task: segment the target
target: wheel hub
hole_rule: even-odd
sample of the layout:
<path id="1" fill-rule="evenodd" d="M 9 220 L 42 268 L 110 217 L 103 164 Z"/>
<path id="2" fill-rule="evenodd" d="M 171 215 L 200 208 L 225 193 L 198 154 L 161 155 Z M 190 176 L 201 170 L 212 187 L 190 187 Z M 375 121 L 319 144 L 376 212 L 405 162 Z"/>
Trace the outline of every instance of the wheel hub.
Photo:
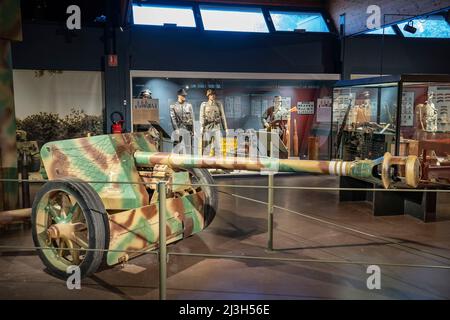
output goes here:
<path id="1" fill-rule="evenodd" d="M 86 228 L 85 224 L 83 223 L 77 222 L 79 223 L 60 223 L 52 224 L 47 230 L 47 234 L 50 240 L 51 239 L 59 239 L 61 238 L 67 240 L 76 240 L 75 232 L 81 231 Z"/>

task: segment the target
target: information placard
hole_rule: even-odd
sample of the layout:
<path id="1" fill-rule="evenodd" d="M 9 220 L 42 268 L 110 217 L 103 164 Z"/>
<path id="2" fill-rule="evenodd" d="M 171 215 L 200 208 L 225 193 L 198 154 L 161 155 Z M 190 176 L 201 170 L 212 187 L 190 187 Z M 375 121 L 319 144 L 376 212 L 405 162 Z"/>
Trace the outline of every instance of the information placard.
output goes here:
<path id="1" fill-rule="evenodd" d="M 140 124 L 144 125 L 153 122 L 159 123 L 159 99 L 147 99 L 133 99 L 132 117 L 134 125 Z"/>
<path id="2" fill-rule="evenodd" d="M 413 126 L 414 124 L 414 92 L 403 92 L 402 94 L 402 98 L 401 119 L 401 126 Z"/>
<path id="3" fill-rule="evenodd" d="M 306 102 L 298 102 L 297 105 L 297 113 L 301 115 L 312 115 L 315 113 L 314 102 L 315 101 L 308 101 Z"/>
<path id="4" fill-rule="evenodd" d="M 317 122 L 330 122 L 331 120 L 332 100 L 331 98 L 319 98 L 317 101 Z"/>

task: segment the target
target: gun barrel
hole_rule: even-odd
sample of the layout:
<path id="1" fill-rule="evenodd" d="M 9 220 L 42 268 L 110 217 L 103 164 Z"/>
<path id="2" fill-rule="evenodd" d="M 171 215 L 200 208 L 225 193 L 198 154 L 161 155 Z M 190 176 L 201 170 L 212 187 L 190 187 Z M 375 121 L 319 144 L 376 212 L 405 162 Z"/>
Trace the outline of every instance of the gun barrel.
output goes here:
<path id="1" fill-rule="evenodd" d="M 210 169 L 239 170 L 257 171 L 270 173 L 271 172 L 300 172 L 321 174 L 339 176 L 345 176 L 372 181 L 381 184 L 387 189 L 398 180 L 404 181 L 407 186 L 415 188 L 419 185 L 421 173 L 421 166 L 417 156 L 397 157 L 393 157 L 390 153 L 386 153 L 383 157 L 373 160 L 359 160 L 350 162 L 339 160 L 332 161 L 300 160 L 268 158 L 260 158 L 256 159 L 240 157 L 213 157 L 194 155 L 187 155 L 159 152 L 146 152 L 138 151 L 134 153 L 135 162 L 138 167 L 152 167 L 156 165 L 166 165 L 172 168 L 179 169 L 203 168 Z M 395 175 L 395 171 L 404 171 L 404 175 L 401 177 Z M 403 167 L 403 170 L 391 170 L 393 166 L 398 166 Z"/>
<path id="2" fill-rule="evenodd" d="M 144 167 L 153 166 L 159 164 L 181 169 L 201 168 L 212 169 L 236 170 L 284 172 L 301 172 L 323 174 L 342 176 L 353 176 L 361 178 L 368 178 L 372 177 L 372 173 L 373 161 L 347 162 L 338 160 L 338 161 L 295 160 L 288 159 L 262 158 L 255 159 L 239 157 L 221 158 L 223 157 L 212 157 L 193 155 L 186 155 L 158 152 L 142 152 L 138 151 L 134 155 L 137 166 Z"/>

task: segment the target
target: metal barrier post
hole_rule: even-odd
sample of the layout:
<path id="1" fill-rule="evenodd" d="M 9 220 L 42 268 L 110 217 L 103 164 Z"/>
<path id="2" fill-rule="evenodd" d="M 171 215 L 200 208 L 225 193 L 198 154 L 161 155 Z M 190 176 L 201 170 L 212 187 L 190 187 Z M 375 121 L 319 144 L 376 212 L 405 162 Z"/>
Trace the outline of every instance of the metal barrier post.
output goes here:
<path id="1" fill-rule="evenodd" d="M 274 174 L 269 172 L 268 177 L 268 250 L 271 251 L 273 250 L 273 219 L 274 197 Z"/>
<path id="2" fill-rule="evenodd" d="M 166 182 L 158 182 L 158 187 L 159 215 L 159 294 L 160 300 L 166 300 L 166 291 L 167 269 L 167 258 L 166 235 Z"/>

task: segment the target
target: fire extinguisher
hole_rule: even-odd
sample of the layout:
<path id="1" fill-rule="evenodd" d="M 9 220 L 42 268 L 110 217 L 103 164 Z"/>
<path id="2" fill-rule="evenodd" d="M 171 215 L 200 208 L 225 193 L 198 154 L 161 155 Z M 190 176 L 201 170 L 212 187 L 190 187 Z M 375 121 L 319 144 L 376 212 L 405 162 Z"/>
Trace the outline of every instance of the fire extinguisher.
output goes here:
<path id="1" fill-rule="evenodd" d="M 111 132 L 114 134 L 123 133 L 123 131 L 124 131 L 122 126 L 124 122 L 124 117 L 122 113 L 118 111 L 116 111 L 112 113 L 110 117 L 112 124 L 111 128 Z M 118 120 L 115 119 L 115 115 L 117 115 L 121 118 Z"/>

